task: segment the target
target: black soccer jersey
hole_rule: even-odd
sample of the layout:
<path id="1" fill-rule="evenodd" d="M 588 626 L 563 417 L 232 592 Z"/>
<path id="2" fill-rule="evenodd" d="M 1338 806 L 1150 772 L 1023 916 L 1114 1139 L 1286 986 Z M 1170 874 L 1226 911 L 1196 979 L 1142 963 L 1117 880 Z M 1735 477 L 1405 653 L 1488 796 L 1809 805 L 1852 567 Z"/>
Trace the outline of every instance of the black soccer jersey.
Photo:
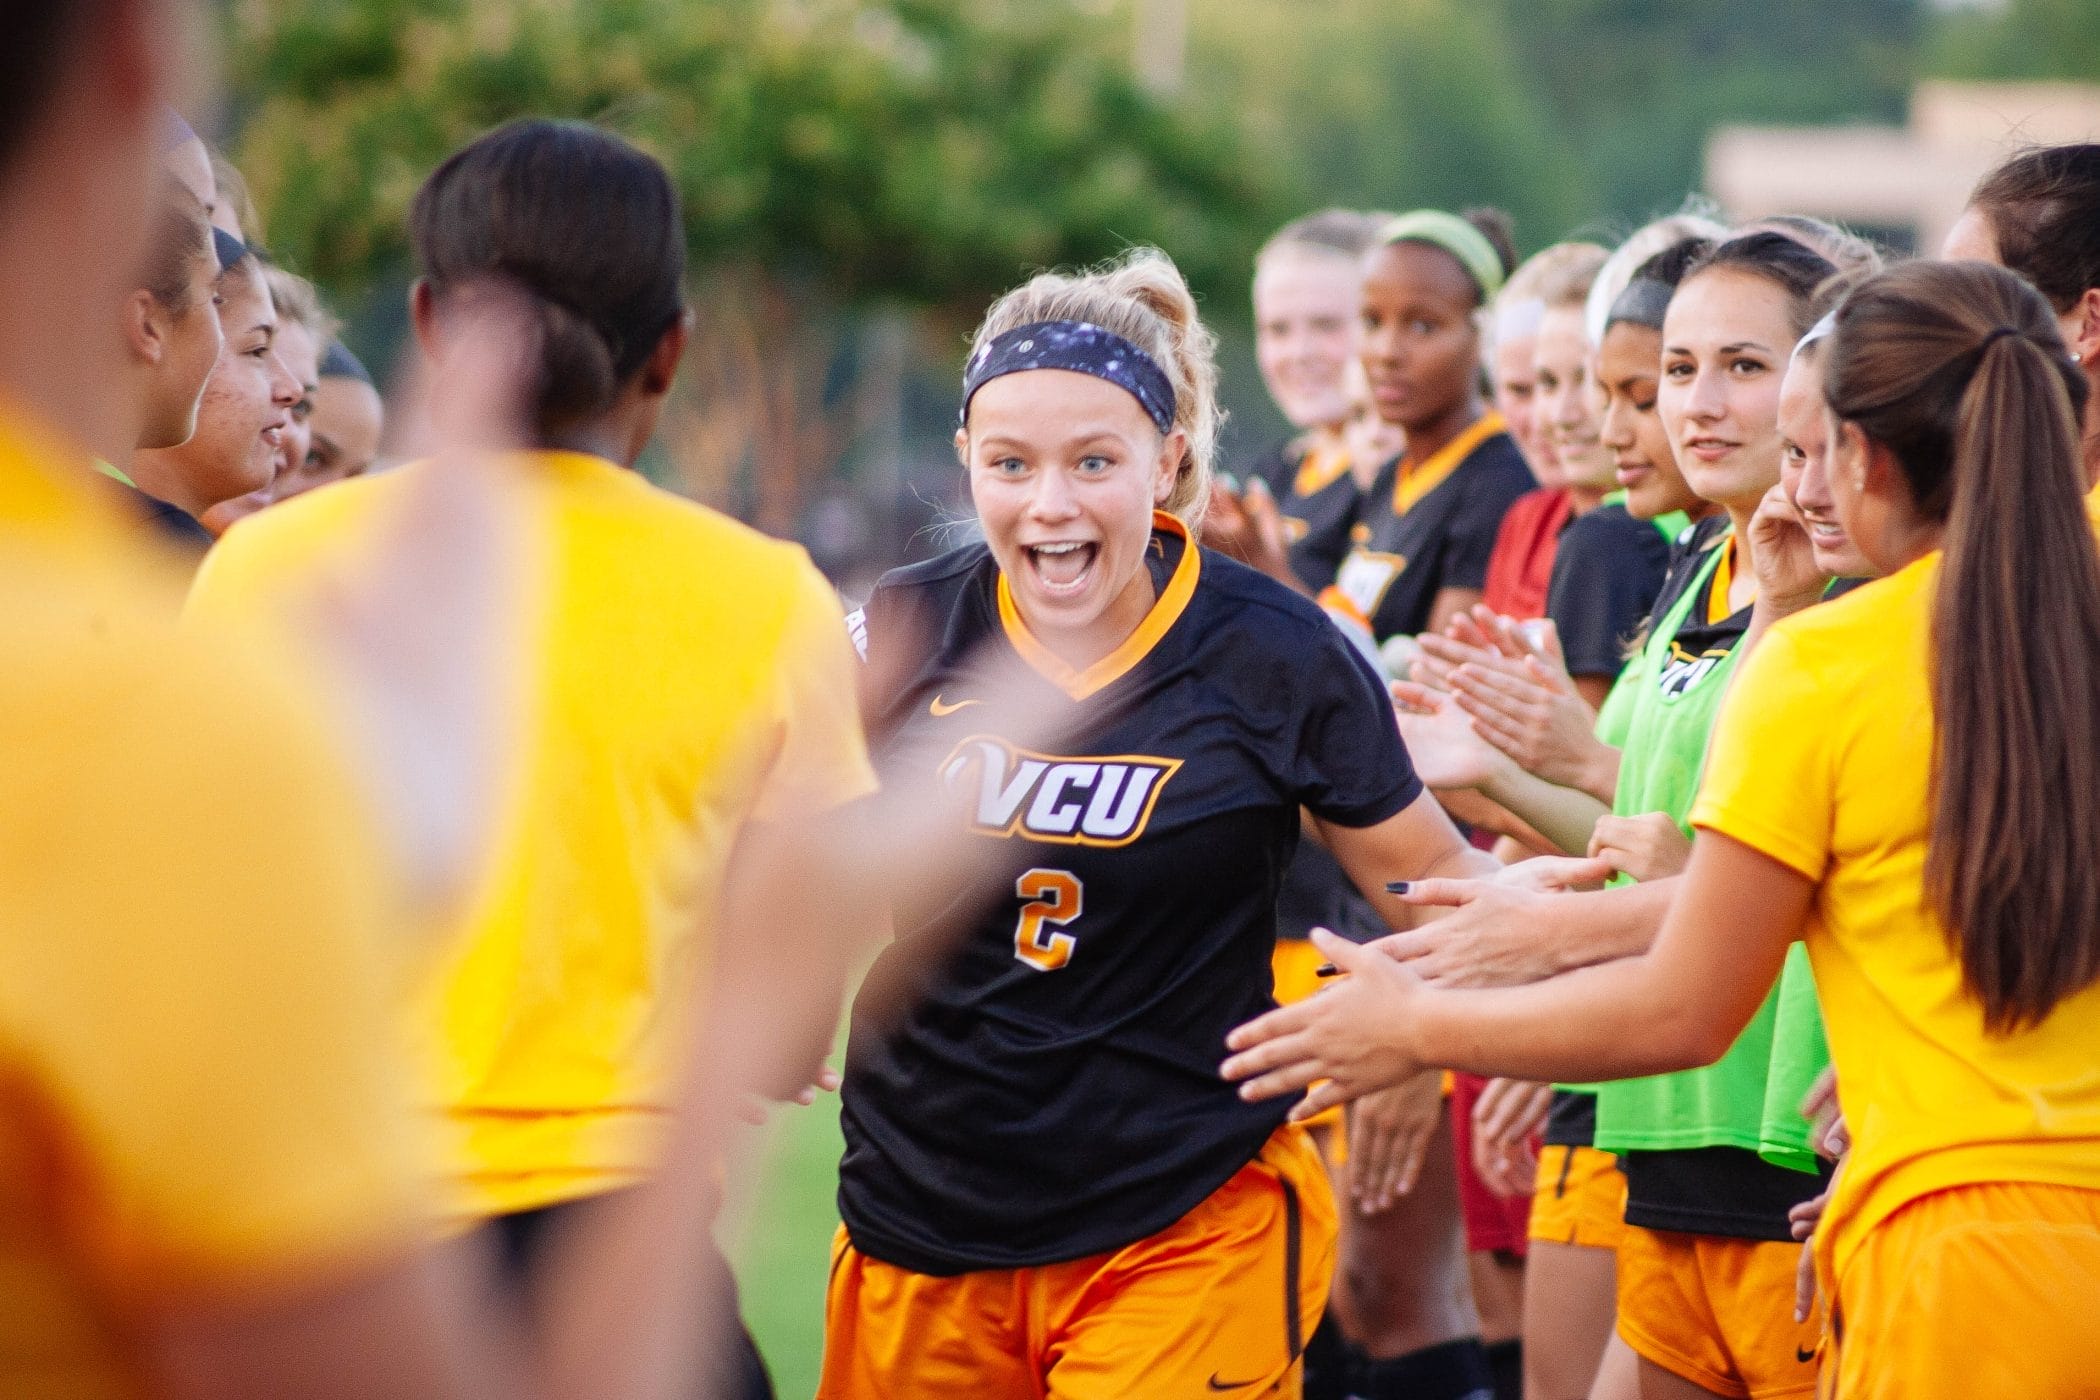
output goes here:
<path id="1" fill-rule="evenodd" d="M 1365 497 L 1352 551 L 1342 563 L 1334 587 L 1354 611 L 1369 622 L 1376 639 L 1420 633 L 1427 625 L 1437 593 L 1445 587 L 1481 589 L 1502 519 L 1513 502 L 1537 484 L 1498 414 L 1489 413 L 1423 462 L 1408 465 L 1402 457 L 1385 466 Z"/>
<path id="2" fill-rule="evenodd" d="M 1223 556 L 1190 548 L 1180 526 L 1163 516 L 1149 562 L 1159 594 L 1147 621 L 1118 653 L 1077 676 L 1040 651 L 1010 604 L 989 551 L 979 544 L 885 577 L 865 609 L 869 674 L 900 677 L 872 708 L 871 727 L 882 768 L 943 774 L 998 867 L 1000 899 L 957 920 L 900 927 L 856 1003 L 843 1092 L 839 1209 L 858 1250 L 916 1272 L 943 1274 L 1054 1263 L 1122 1247 L 1170 1225 L 1245 1165 L 1282 1120 L 1287 1103 L 1245 1104 L 1217 1074 L 1229 1029 L 1268 1008 L 1278 882 L 1297 842 L 1300 806 L 1342 826 L 1371 826 L 1403 810 L 1420 793 L 1379 680 L 1311 602 Z M 1084 735 L 1047 754 L 1015 747 L 974 689 L 970 658 L 984 646 L 1017 650 L 1041 674 L 1047 703 L 1075 707 Z"/>
<path id="3" fill-rule="evenodd" d="M 1626 661 L 1626 649 L 1659 594 L 1671 559 L 1671 546 L 1652 523 L 1632 517 L 1619 502 L 1604 503 L 1566 524 L 1557 544 L 1546 604 L 1546 615 L 1553 620 L 1570 675 L 1616 677 Z"/>
<path id="4" fill-rule="evenodd" d="M 1347 451 L 1315 448 L 1304 453 L 1287 481 L 1287 492 L 1278 498 L 1289 542 L 1289 560 L 1297 578 L 1316 594 L 1334 582 L 1338 569 L 1352 547 L 1352 535 L 1365 497 L 1352 472 Z"/>

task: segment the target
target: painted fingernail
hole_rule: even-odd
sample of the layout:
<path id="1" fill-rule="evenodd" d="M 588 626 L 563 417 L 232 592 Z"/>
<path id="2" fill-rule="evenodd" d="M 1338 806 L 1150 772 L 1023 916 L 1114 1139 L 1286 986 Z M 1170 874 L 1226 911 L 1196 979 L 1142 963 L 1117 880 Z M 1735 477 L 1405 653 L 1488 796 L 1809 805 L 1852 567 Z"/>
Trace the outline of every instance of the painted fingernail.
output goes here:
<path id="1" fill-rule="evenodd" d="M 1386 887 L 1389 893 L 1397 895 L 1403 895 L 1407 893 L 1412 885 L 1410 881 L 1395 881 L 1388 883 Z"/>

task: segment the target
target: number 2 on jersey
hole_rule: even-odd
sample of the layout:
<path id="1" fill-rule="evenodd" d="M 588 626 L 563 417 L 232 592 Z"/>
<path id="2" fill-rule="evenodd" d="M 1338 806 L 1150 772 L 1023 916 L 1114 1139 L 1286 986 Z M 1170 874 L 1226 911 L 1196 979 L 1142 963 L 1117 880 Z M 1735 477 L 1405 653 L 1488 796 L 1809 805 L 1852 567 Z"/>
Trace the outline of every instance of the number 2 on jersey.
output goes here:
<path id="1" fill-rule="evenodd" d="M 1081 915 L 1084 889 L 1078 878 L 1067 871 L 1033 867 L 1016 879 L 1016 895 L 1028 902 L 1022 906 L 1015 934 L 1015 958 L 1044 973 L 1061 969 L 1068 964 L 1077 942 L 1072 934 L 1059 931 Z"/>

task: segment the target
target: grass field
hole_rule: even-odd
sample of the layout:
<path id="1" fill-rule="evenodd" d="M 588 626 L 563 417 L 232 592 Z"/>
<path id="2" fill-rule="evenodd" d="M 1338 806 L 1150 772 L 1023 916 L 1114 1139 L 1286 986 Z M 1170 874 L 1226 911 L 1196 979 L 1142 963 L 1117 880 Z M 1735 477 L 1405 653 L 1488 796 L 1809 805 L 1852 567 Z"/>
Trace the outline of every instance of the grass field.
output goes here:
<path id="1" fill-rule="evenodd" d="M 821 1095 L 815 1106 L 779 1110 L 762 1166 L 752 1182 L 753 1198 L 736 1235 L 726 1242 L 741 1286 L 744 1315 L 770 1365 L 781 1400 L 809 1400 L 815 1391 L 821 1354 L 823 1307 L 831 1240 L 838 1222 L 834 1199 L 841 1146 L 836 1095 Z"/>

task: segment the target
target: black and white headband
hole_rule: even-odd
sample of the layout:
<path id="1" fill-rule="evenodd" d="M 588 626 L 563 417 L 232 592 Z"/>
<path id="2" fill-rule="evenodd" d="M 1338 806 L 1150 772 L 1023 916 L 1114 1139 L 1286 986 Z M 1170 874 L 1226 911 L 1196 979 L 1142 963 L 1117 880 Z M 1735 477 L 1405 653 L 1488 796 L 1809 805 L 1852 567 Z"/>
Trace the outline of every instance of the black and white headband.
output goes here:
<path id="1" fill-rule="evenodd" d="M 1086 322 L 1061 320 L 1031 323 L 1003 333 L 982 345 L 966 364 L 959 421 L 966 423 L 970 400 L 985 382 L 1011 373 L 1040 369 L 1059 369 L 1089 374 L 1130 392 L 1163 435 L 1173 430 L 1177 400 L 1170 380 L 1155 361 L 1138 346 L 1108 330 Z"/>

